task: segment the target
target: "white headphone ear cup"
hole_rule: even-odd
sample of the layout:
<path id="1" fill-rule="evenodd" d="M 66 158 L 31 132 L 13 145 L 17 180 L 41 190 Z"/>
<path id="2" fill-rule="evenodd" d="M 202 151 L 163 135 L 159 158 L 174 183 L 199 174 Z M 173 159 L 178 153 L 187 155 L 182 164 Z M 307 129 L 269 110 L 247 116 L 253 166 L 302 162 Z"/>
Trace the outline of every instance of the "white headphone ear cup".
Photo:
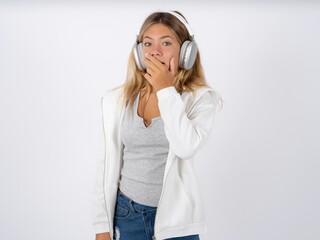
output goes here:
<path id="1" fill-rule="evenodd" d="M 135 43 L 133 47 L 133 51 L 134 57 L 136 64 L 139 69 L 139 70 L 143 70 L 147 68 L 146 67 L 144 63 L 143 53 L 142 48 L 142 43 Z"/>
<path id="2" fill-rule="evenodd" d="M 194 64 L 197 54 L 198 49 L 197 45 L 195 41 L 185 41 L 182 45 L 180 51 L 179 62 L 179 66 L 187 70 L 191 69 Z"/>

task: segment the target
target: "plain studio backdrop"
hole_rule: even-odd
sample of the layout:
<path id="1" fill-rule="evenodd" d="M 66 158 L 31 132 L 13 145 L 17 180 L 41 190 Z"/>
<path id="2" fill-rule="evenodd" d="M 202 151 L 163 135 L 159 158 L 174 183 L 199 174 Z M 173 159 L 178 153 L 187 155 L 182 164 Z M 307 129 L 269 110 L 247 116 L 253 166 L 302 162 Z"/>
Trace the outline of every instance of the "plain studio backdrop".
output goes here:
<path id="1" fill-rule="evenodd" d="M 319 146 L 320 100 L 320 27 L 320 3 L 307 1 L 268 1 L 264 3 L 252 1 L 169 1 L 134 1 L 130 2 L 86 1 L 1 1 L 0 7 L 0 238 L 7 240 L 30 239 L 34 240 L 95 239 L 91 221 L 91 200 L 97 160 L 103 152 L 100 98 L 106 90 L 123 83 L 125 78 L 127 59 L 141 23 L 150 12 L 158 10 L 179 10 L 186 16 L 195 34 L 208 82 L 220 93 L 224 100 L 224 108 L 217 112 L 213 130 L 209 140 L 197 155 L 195 164 L 207 214 L 208 232 L 202 236 L 202 240 L 320 240 Z"/>

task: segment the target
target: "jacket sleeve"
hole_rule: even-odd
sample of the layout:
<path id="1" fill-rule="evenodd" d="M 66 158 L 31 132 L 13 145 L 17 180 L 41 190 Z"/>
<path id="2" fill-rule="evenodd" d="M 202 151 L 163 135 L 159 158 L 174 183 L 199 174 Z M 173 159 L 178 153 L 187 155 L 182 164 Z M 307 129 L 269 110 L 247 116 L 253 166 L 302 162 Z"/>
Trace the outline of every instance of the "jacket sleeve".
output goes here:
<path id="1" fill-rule="evenodd" d="M 213 92 L 209 91 L 205 92 L 191 107 L 190 112 L 186 113 L 185 105 L 180 95 L 173 86 L 159 90 L 157 93 L 159 109 L 164 123 L 165 132 L 170 145 L 170 149 L 174 154 L 183 159 L 188 159 L 195 155 L 196 153 L 206 140 L 212 128 L 216 108 L 216 104 Z"/>
<path id="2" fill-rule="evenodd" d="M 104 148 L 104 156 L 101 156 L 97 162 L 96 169 L 95 183 L 93 191 L 93 200 L 92 213 L 93 225 L 95 233 L 99 233 L 110 232 L 109 225 L 109 220 L 107 212 L 105 194 L 104 189 L 106 165 L 105 142 L 105 135 L 102 140 L 100 141 L 104 143 L 103 150 Z M 103 104 L 103 98 L 101 98 L 101 107 Z M 104 123 L 103 125 L 103 131 L 104 129 Z"/>

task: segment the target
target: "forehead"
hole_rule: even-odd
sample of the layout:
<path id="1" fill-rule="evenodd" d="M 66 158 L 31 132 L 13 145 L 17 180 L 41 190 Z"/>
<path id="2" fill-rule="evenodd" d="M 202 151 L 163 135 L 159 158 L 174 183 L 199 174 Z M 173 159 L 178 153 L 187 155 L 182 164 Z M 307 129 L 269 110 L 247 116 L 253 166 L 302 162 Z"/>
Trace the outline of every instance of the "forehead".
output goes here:
<path id="1" fill-rule="evenodd" d="M 175 35 L 173 31 L 168 27 L 163 24 L 159 23 L 155 24 L 154 24 L 147 28 L 143 35 L 143 39 L 145 37 L 149 37 L 154 38 L 166 36 L 166 35 L 177 40 Z"/>

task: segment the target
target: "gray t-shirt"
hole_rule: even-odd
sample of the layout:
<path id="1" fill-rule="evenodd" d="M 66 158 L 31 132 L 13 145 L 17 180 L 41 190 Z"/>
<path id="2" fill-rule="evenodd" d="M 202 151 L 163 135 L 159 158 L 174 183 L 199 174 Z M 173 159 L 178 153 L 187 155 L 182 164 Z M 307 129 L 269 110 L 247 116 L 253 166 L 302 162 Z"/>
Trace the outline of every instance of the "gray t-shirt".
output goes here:
<path id="1" fill-rule="evenodd" d="M 128 107 L 127 107 L 121 129 L 121 140 L 124 145 L 123 156 L 123 166 L 121 171 L 120 186 L 119 184 L 120 191 L 130 198 L 134 201 L 144 205 L 153 206 L 157 206 L 158 204 L 161 193 L 165 166 L 169 148 L 169 143 L 165 135 L 163 122 L 160 116 L 153 119 L 151 124 L 147 127 L 145 126 L 142 118 L 137 113 L 139 96 L 138 94 L 133 106 L 133 114 L 131 114 Z"/>

